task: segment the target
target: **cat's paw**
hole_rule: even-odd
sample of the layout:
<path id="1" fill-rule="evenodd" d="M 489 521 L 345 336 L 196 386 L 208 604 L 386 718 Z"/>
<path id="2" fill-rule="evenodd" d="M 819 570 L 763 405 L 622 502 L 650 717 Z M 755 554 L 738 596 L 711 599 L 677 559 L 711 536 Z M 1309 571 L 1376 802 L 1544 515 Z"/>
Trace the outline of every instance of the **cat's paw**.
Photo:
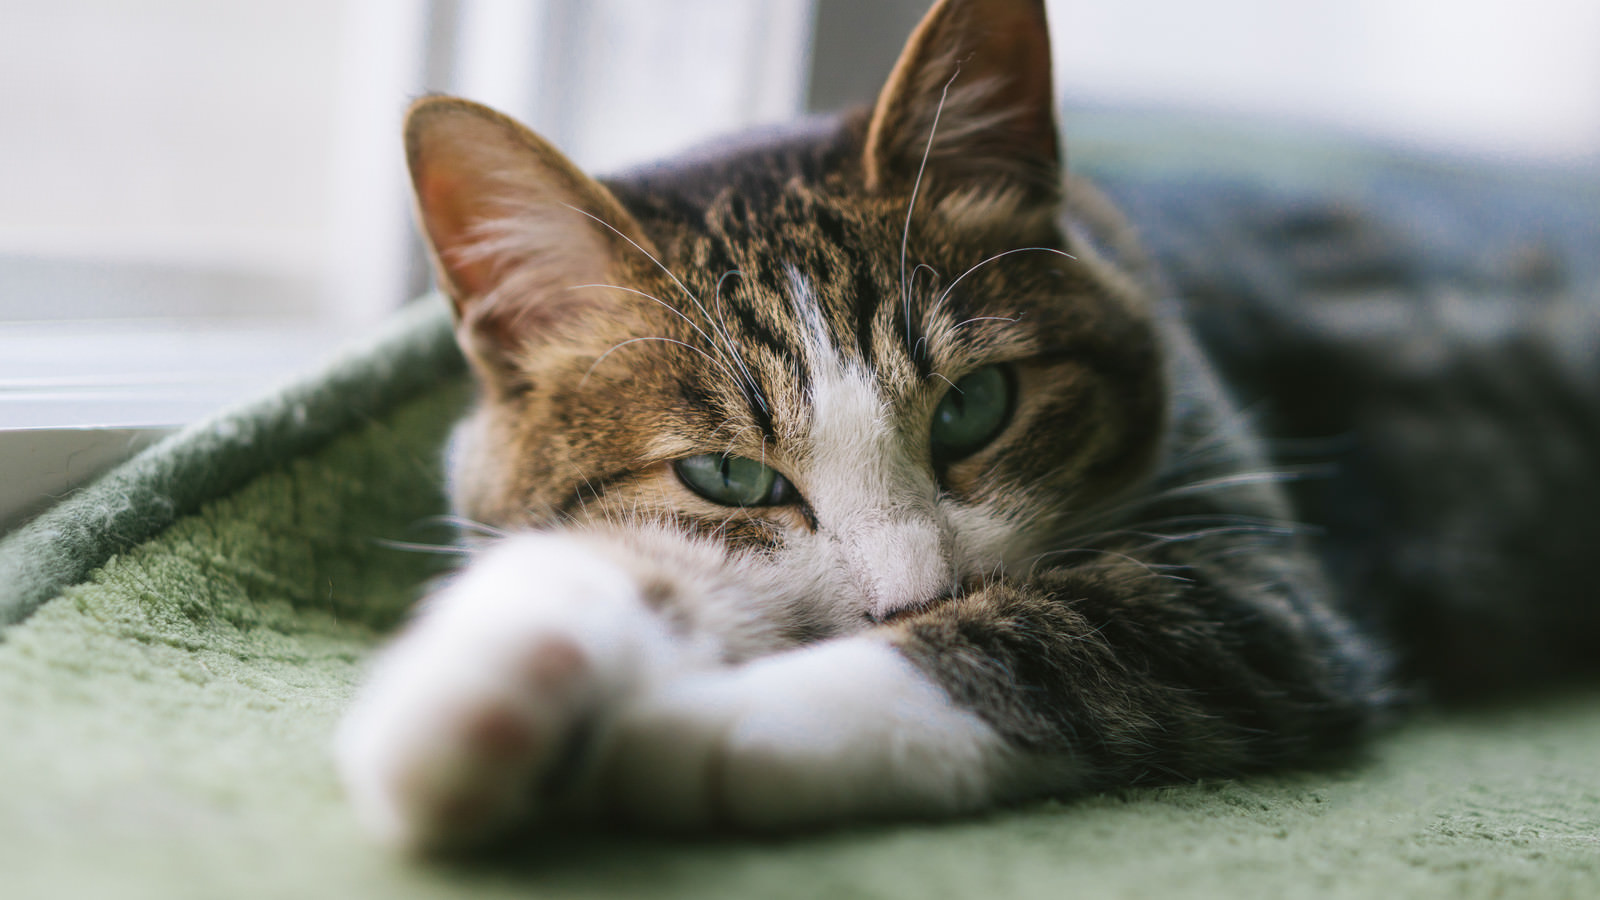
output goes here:
<path id="1" fill-rule="evenodd" d="M 1002 738 L 976 715 L 956 705 L 885 640 L 866 637 L 837 640 L 771 656 L 734 668 L 688 673 L 633 698 L 613 721 L 601 773 L 602 801 L 610 813 L 638 823 L 676 828 L 714 826 L 785 829 L 865 817 L 948 814 L 980 808 L 1003 794 L 1010 755 Z"/>
<path id="2" fill-rule="evenodd" d="M 378 679 L 343 724 L 339 740 L 340 768 L 349 793 L 364 822 L 382 839 L 405 848 L 426 851 L 478 843 L 506 827 L 535 816 L 545 780 L 556 776 L 564 752 L 579 736 L 578 722 L 593 679 L 592 664 L 577 644 L 559 637 L 531 640 L 520 660 L 501 659 L 496 666 L 479 659 L 448 665 L 441 653 L 417 673 L 436 676 L 431 680 L 394 675 Z M 395 658 L 403 659 L 420 655 L 396 647 Z"/>
<path id="3" fill-rule="evenodd" d="M 660 662 L 671 644 L 659 623 L 642 605 L 637 585 L 621 568 L 580 541 L 549 533 L 513 536 L 482 555 L 428 602 L 419 616 L 383 654 L 340 729 L 336 750 L 341 775 L 359 815 L 382 839 L 411 850 L 430 851 L 478 843 L 511 826 L 537 817 L 579 767 L 589 726 L 595 716 Z"/>

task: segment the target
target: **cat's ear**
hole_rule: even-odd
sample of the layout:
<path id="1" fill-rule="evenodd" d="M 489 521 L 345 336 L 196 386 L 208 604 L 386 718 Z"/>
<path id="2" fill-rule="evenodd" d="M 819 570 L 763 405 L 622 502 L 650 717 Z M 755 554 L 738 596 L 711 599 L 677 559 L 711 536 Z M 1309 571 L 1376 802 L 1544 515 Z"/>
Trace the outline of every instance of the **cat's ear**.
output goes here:
<path id="1" fill-rule="evenodd" d="M 1044 202 L 1058 198 L 1061 164 L 1054 106 L 1050 48 L 1043 0 L 939 0 L 911 36 L 876 103 L 868 126 L 863 167 L 869 191 L 911 183 L 921 171 L 928 187 L 951 189 L 984 181 L 1000 181 Z"/>
<path id="2" fill-rule="evenodd" d="M 440 285 L 453 301 L 462 348 L 489 374 L 515 367 L 518 354 L 538 340 L 576 334 L 582 325 L 610 312 L 605 306 L 616 293 L 593 286 L 616 283 L 617 273 L 631 253 L 642 257 L 655 254 L 635 220 L 603 185 L 583 173 L 554 147 L 509 117 L 467 100 L 431 96 L 412 105 L 405 123 L 405 146 L 421 224 L 433 256 Z"/>

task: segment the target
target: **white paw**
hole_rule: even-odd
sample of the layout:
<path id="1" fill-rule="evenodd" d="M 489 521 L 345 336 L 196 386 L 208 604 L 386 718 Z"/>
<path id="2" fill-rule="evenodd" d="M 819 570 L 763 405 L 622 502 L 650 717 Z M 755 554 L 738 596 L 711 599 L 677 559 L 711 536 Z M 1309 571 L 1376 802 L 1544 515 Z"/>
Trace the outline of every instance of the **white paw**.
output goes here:
<path id="1" fill-rule="evenodd" d="M 687 674 L 633 699 L 610 729 L 601 775 L 604 803 L 614 813 L 637 822 L 676 827 L 714 825 L 763 828 L 785 828 L 864 817 L 946 814 L 975 809 L 995 801 L 1011 759 L 1002 739 L 980 718 L 958 707 L 886 642 L 865 637 L 837 640 L 761 659 L 737 668 Z"/>
<path id="2" fill-rule="evenodd" d="M 512 825 L 538 816 L 548 797 L 562 793 L 563 785 L 550 782 L 569 774 L 589 720 L 670 656 L 671 639 L 641 603 L 635 582 L 615 564 L 578 539 L 548 534 L 526 534 L 507 539 L 475 560 L 425 606 L 421 614 L 383 654 L 341 727 L 336 750 L 341 774 L 359 815 L 382 839 L 412 850 L 432 850 L 479 842 Z"/>

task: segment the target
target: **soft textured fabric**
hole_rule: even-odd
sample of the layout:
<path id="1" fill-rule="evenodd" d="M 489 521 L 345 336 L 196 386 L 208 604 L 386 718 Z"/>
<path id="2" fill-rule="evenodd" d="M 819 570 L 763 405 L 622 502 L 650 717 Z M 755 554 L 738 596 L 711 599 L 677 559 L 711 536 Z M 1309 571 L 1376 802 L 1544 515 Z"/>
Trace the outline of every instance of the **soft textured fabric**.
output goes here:
<path id="1" fill-rule="evenodd" d="M 210 500 L 223 497 L 257 477 L 366 424 L 381 428 L 383 418 L 422 392 L 435 391 L 464 370 L 450 333 L 446 311 L 438 300 L 414 304 L 368 346 L 354 349 L 319 373 L 182 432 L 143 453 L 0 542 L 0 626 L 20 621 L 67 586 L 76 583 L 115 553 L 135 547 Z M 399 502 L 430 510 L 438 509 L 439 494 L 418 487 L 438 484 L 436 440 L 452 414 L 446 411 L 417 445 L 427 447 L 423 482 L 382 485 Z"/>
<path id="2" fill-rule="evenodd" d="M 358 830 L 332 776 L 330 735 L 368 654 L 450 555 L 428 549 L 447 539 L 439 460 L 444 435 L 468 394 L 442 302 L 432 297 L 398 319 L 388 333 L 310 379 L 203 424 L 153 449 L 0 544 L 0 701 L 0 895 L 7 898 L 426 897 L 1301 897 L 1586 897 L 1600 889 L 1600 695 L 1571 693 L 1473 713 L 1421 713 L 1337 767 L 1044 802 L 959 822 L 861 826 L 808 836 L 673 839 L 566 832 L 529 835 L 522 854 L 449 865 L 407 862 L 371 845 Z M 1356 187 L 1370 197 L 1387 177 L 1425 186 L 1442 177 L 1327 151 L 1212 140 L 1206 153 L 1187 156 L 1140 125 L 1127 134 L 1104 124 L 1075 150 L 1077 165 L 1102 169 L 1123 201 L 1152 219 L 1200 215 L 1208 197 L 1230 197 L 1235 210 L 1280 197 Z M 1168 258 L 1185 252 L 1180 233 L 1147 226 L 1148 238 Z M 1555 202 L 1558 223 L 1595 194 L 1586 182 Z M 1516 183 L 1495 181 L 1504 197 L 1524 198 Z M 1466 252 L 1441 237 L 1438 253 Z"/>

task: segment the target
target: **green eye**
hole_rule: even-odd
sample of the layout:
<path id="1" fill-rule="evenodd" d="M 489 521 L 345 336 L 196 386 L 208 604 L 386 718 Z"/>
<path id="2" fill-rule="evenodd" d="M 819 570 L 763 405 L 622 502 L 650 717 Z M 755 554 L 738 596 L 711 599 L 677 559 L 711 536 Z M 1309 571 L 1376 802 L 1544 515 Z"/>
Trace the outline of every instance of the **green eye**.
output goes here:
<path id="1" fill-rule="evenodd" d="M 712 453 L 698 455 L 679 460 L 674 465 L 680 480 L 692 490 L 712 502 L 727 506 L 769 506 L 793 502 L 795 493 L 791 484 L 775 470 L 754 460 L 747 458 Z"/>
<path id="2" fill-rule="evenodd" d="M 930 437 L 932 453 L 937 462 L 950 462 L 970 455 L 989 443 L 1005 425 L 1011 409 L 1014 390 L 1012 380 L 1007 371 L 1000 366 L 990 366 L 961 378 L 941 400 L 934 413 Z"/>

